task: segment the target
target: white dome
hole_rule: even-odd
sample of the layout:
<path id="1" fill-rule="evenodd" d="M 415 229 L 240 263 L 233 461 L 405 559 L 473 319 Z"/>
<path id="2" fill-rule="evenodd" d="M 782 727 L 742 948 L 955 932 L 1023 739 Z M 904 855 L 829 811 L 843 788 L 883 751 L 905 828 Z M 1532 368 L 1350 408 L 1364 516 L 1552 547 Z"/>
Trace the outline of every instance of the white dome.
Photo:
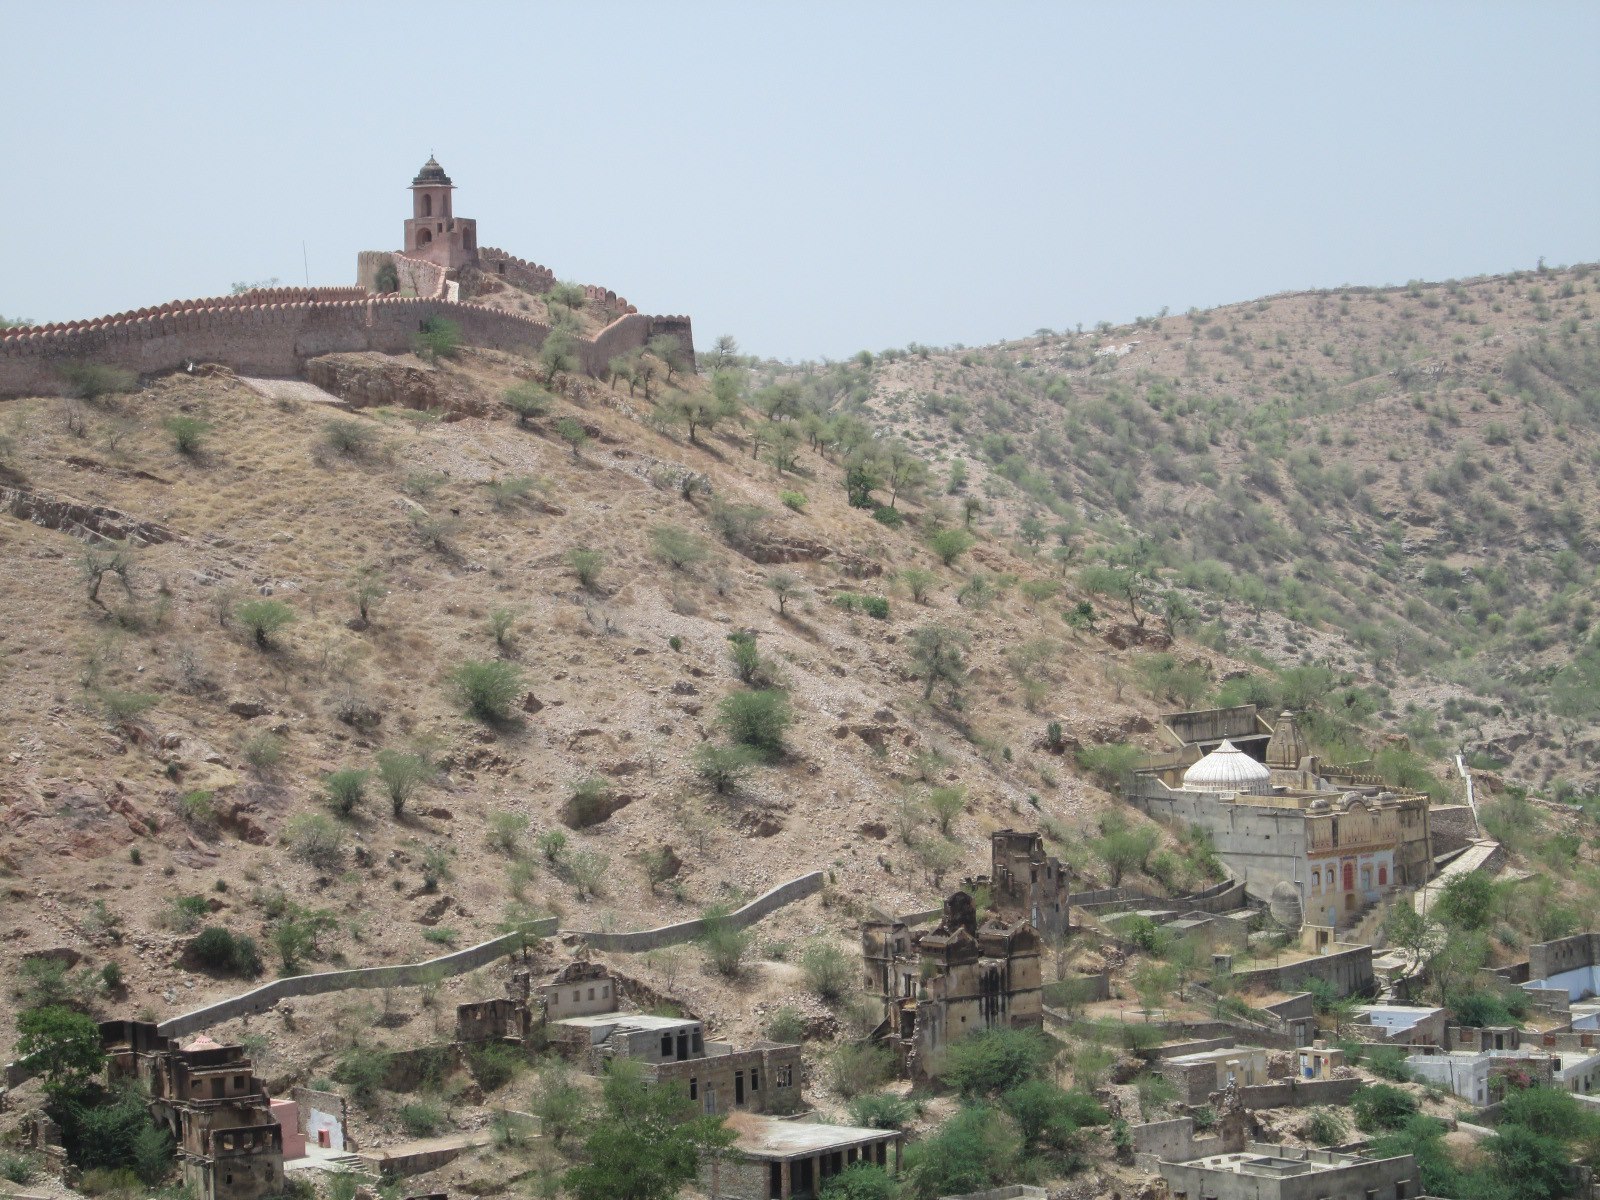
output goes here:
<path id="1" fill-rule="evenodd" d="M 1225 739 L 1217 749 L 1203 757 L 1185 772 L 1182 785 L 1184 790 L 1206 792 L 1228 792 L 1265 793 L 1270 789 L 1271 773 L 1265 765 L 1251 758 Z"/>

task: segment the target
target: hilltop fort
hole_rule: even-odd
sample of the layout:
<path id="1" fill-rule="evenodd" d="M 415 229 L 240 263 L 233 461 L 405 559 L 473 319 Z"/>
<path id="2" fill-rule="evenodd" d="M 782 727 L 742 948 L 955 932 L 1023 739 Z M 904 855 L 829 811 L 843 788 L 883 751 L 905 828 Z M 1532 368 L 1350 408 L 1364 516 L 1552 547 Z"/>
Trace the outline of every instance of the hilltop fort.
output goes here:
<path id="1" fill-rule="evenodd" d="M 503 282 L 534 292 L 546 292 L 557 283 L 554 271 L 498 250 L 478 247 L 476 220 L 454 216 L 451 179 L 431 156 L 412 181 L 412 216 L 404 221 L 402 250 L 360 252 L 357 286 L 253 289 L 237 295 L 175 301 L 103 317 L 0 331 L 0 397 L 55 392 L 63 368 L 84 360 L 152 375 L 201 361 L 221 363 L 243 374 L 297 376 L 305 359 L 328 353 L 354 351 L 405 352 L 428 321 L 442 318 L 453 322 L 468 345 L 524 353 L 536 352 L 551 332 L 550 324 L 481 301 Z M 679 339 L 686 361 L 693 361 L 692 327 L 688 316 L 647 316 L 608 289 L 585 285 L 585 298 L 610 313 L 609 323 L 591 335 L 573 337 L 574 351 L 584 371 L 598 376 L 612 358 L 643 347 L 652 337 L 667 334 Z"/>

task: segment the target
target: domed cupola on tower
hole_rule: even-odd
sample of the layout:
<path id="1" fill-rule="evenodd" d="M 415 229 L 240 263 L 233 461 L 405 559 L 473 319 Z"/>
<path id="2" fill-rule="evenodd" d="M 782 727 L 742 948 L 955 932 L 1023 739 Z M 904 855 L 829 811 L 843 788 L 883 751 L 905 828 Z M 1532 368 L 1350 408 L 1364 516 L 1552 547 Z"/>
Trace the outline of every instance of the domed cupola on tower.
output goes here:
<path id="1" fill-rule="evenodd" d="M 476 220 L 454 217 L 452 199 L 453 183 L 437 160 L 431 156 L 414 177 L 410 189 L 413 193 L 413 215 L 405 223 L 404 251 L 406 255 L 425 259 L 449 269 L 477 260 Z"/>

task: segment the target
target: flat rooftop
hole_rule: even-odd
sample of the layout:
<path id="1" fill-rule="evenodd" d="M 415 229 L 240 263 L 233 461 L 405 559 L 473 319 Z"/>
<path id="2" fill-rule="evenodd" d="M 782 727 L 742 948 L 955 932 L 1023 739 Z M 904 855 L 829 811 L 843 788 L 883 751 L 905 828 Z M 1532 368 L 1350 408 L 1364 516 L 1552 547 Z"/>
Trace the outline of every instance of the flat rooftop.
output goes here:
<path id="1" fill-rule="evenodd" d="M 1256 1046 L 1237 1046 L 1190 1053 L 1165 1059 L 1164 1063 L 1180 1065 L 1192 1065 L 1206 1063 L 1222 1062 L 1266 1053 L 1265 1048 Z"/>
<path id="2" fill-rule="evenodd" d="M 1187 1162 L 1183 1166 L 1249 1176 L 1275 1178 L 1334 1170 L 1367 1161 L 1352 1155 L 1341 1155 L 1325 1152 L 1320 1156 L 1331 1161 L 1313 1161 L 1307 1158 L 1290 1158 L 1250 1151 L 1210 1157 L 1206 1159 Z"/>
<path id="3" fill-rule="evenodd" d="M 553 1024 L 575 1028 L 592 1029 L 615 1027 L 644 1031 L 674 1030 L 701 1024 L 697 1019 L 659 1016 L 640 1013 L 604 1013 L 583 1015 L 557 1020 Z"/>
<path id="4" fill-rule="evenodd" d="M 898 1131 L 780 1120 L 753 1114 L 737 1114 L 727 1122 L 737 1133 L 735 1149 L 748 1155 L 773 1158 L 805 1157 L 899 1137 Z"/>

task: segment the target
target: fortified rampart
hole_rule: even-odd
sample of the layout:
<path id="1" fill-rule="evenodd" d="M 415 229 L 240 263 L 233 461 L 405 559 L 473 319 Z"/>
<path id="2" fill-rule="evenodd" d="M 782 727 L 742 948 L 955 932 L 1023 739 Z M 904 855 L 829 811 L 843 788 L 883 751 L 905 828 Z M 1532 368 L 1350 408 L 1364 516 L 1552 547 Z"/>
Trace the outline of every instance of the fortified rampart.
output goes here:
<path id="1" fill-rule="evenodd" d="M 61 368 L 71 363 L 91 362 L 147 374 L 177 370 L 192 362 L 218 362 L 247 375 L 295 376 L 305 359 L 328 353 L 370 350 L 393 354 L 410 350 L 413 337 L 430 318 L 441 317 L 456 323 L 466 344 L 515 353 L 534 354 L 549 334 L 548 326 L 521 315 L 467 303 L 399 296 L 366 296 L 357 289 L 318 289 L 306 300 L 309 289 L 287 289 L 299 298 L 269 301 L 264 293 L 169 305 L 89 321 L 0 332 L 0 396 L 49 395 L 59 390 Z M 610 358 L 642 347 L 658 332 L 676 333 L 693 353 L 689 318 L 624 314 L 590 339 L 576 339 L 581 365 L 589 374 L 602 375 Z"/>

